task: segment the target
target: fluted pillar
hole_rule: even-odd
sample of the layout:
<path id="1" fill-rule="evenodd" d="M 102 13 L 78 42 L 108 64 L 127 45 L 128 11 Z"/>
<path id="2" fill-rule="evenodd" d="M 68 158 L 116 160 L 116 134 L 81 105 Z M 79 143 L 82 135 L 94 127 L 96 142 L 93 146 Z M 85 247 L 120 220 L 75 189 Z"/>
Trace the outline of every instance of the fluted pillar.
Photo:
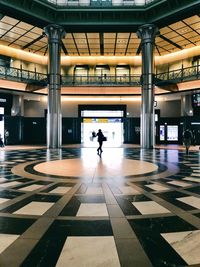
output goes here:
<path id="1" fill-rule="evenodd" d="M 61 26 L 55 25 L 48 25 L 44 30 L 48 38 L 48 102 L 47 125 L 47 148 L 60 148 L 62 144 L 62 123 L 61 102 L 61 68 L 60 64 L 61 58 L 61 40 L 66 35 L 64 30 Z"/>
<path id="2" fill-rule="evenodd" d="M 141 121 L 140 123 L 141 127 L 140 136 L 141 140 L 140 142 L 142 148 L 153 148 L 155 136 L 154 131 L 155 124 L 154 113 L 154 55 L 153 55 L 155 39 L 156 36 L 159 32 L 158 28 L 152 24 L 147 24 L 140 27 L 137 32 L 138 37 L 141 39 L 142 59 L 142 73 L 141 80 L 142 86 L 141 117 Z"/>
<path id="3" fill-rule="evenodd" d="M 181 96 L 181 116 L 193 116 L 192 98 L 191 95 L 185 95 Z"/>

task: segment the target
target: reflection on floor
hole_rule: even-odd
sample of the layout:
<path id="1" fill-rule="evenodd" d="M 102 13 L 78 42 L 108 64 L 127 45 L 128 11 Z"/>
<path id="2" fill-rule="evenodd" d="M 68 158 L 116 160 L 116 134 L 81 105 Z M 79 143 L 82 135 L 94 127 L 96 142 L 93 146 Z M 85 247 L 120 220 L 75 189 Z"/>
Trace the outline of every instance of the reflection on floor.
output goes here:
<path id="1" fill-rule="evenodd" d="M 167 149 L 141 150 L 133 147 L 119 148 L 105 148 L 100 159 L 96 153 L 96 148 L 79 148 L 73 147 L 60 150 L 47 150 L 43 148 L 4 150 L 0 150 L 0 267 L 7 267 L 42 267 L 64 266 L 71 267 L 94 267 L 98 266 L 111 267 L 140 267 L 153 266 L 157 267 L 168 266 L 200 266 L 200 151 L 193 151 L 187 156 L 183 150 Z"/>

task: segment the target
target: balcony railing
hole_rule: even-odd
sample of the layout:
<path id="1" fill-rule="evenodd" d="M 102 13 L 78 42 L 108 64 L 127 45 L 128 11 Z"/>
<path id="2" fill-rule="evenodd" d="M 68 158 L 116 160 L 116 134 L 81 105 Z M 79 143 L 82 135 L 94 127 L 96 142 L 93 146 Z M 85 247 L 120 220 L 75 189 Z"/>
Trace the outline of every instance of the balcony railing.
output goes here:
<path id="1" fill-rule="evenodd" d="M 40 86 L 46 86 L 47 84 L 47 76 L 46 74 L 25 70 L 21 68 L 20 69 L 11 67 L 0 66 L 0 79 L 4 79 L 14 81 L 20 82 L 24 82 L 28 84 L 32 84 Z"/>
<path id="2" fill-rule="evenodd" d="M 65 86 L 140 86 L 140 76 L 138 75 L 127 76 L 121 75 L 116 76 L 116 75 L 105 75 L 103 76 L 62 76 L 62 85 Z"/>
<path id="3" fill-rule="evenodd" d="M 141 86 L 141 75 L 116 75 L 90 76 L 92 75 L 84 76 L 79 75 L 77 76 L 62 75 L 62 86 L 123 86 Z M 13 81 L 22 82 L 32 85 L 35 85 L 41 87 L 46 87 L 48 83 L 48 75 L 43 73 L 39 73 L 35 71 L 30 71 L 19 68 L 0 66 L 0 79 L 4 79 Z M 196 80 L 200 79 L 200 65 L 188 67 L 161 73 L 156 73 L 155 78 L 155 83 L 157 86 L 174 84 L 187 81 Z"/>
<path id="4" fill-rule="evenodd" d="M 148 5 L 153 2 L 157 1 L 158 2 L 160 0 L 44 0 L 60 7 L 82 7 L 86 6 L 93 7 L 102 7 L 127 6 L 144 6 Z"/>
<path id="5" fill-rule="evenodd" d="M 171 83 L 169 82 L 178 83 L 193 80 L 198 80 L 200 77 L 200 65 L 196 65 L 198 66 L 193 66 L 185 68 L 183 68 L 166 72 L 160 73 L 155 74 L 157 86 L 158 85 L 164 83 Z"/>

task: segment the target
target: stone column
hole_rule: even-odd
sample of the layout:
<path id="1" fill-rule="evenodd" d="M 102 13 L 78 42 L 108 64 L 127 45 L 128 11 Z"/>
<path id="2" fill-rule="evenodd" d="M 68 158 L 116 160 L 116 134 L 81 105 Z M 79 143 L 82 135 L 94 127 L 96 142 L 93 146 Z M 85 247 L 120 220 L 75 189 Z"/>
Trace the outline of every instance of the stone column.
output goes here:
<path id="1" fill-rule="evenodd" d="M 13 101 L 11 111 L 11 115 L 14 116 L 24 116 L 24 96 L 18 95 L 13 95 Z"/>
<path id="2" fill-rule="evenodd" d="M 140 136 L 141 140 L 140 142 L 142 148 L 153 148 L 155 140 L 154 127 L 155 127 L 154 110 L 154 58 L 153 53 L 154 49 L 155 37 L 159 32 L 158 28 L 154 25 L 150 24 L 147 24 L 140 27 L 137 32 L 138 37 L 141 38 L 142 58 L 142 74 L 141 78 L 142 88 L 141 96 L 142 94 L 141 107 L 141 121 L 140 123 L 141 127 Z"/>
<path id="3" fill-rule="evenodd" d="M 181 116 L 193 116 L 192 98 L 191 95 L 185 95 L 181 96 Z"/>
<path id="4" fill-rule="evenodd" d="M 48 38 L 48 102 L 47 125 L 47 148 L 60 148 L 62 144 L 62 124 L 61 103 L 61 68 L 60 64 L 61 58 L 61 39 L 65 37 L 65 32 L 63 28 L 57 25 L 48 25 L 44 30 Z"/>

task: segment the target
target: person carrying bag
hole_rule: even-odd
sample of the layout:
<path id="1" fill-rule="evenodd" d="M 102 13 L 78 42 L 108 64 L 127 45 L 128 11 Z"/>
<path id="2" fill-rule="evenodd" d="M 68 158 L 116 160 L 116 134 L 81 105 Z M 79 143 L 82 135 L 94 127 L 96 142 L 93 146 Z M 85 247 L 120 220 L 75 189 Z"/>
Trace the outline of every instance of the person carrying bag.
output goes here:
<path id="1" fill-rule="evenodd" d="M 101 155 L 103 151 L 102 149 L 103 141 L 107 141 L 107 139 L 103 134 L 101 130 L 102 129 L 99 129 L 97 134 L 95 135 L 98 137 L 97 140 L 99 144 L 99 147 L 97 149 L 97 153 L 101 158 Z"/>

